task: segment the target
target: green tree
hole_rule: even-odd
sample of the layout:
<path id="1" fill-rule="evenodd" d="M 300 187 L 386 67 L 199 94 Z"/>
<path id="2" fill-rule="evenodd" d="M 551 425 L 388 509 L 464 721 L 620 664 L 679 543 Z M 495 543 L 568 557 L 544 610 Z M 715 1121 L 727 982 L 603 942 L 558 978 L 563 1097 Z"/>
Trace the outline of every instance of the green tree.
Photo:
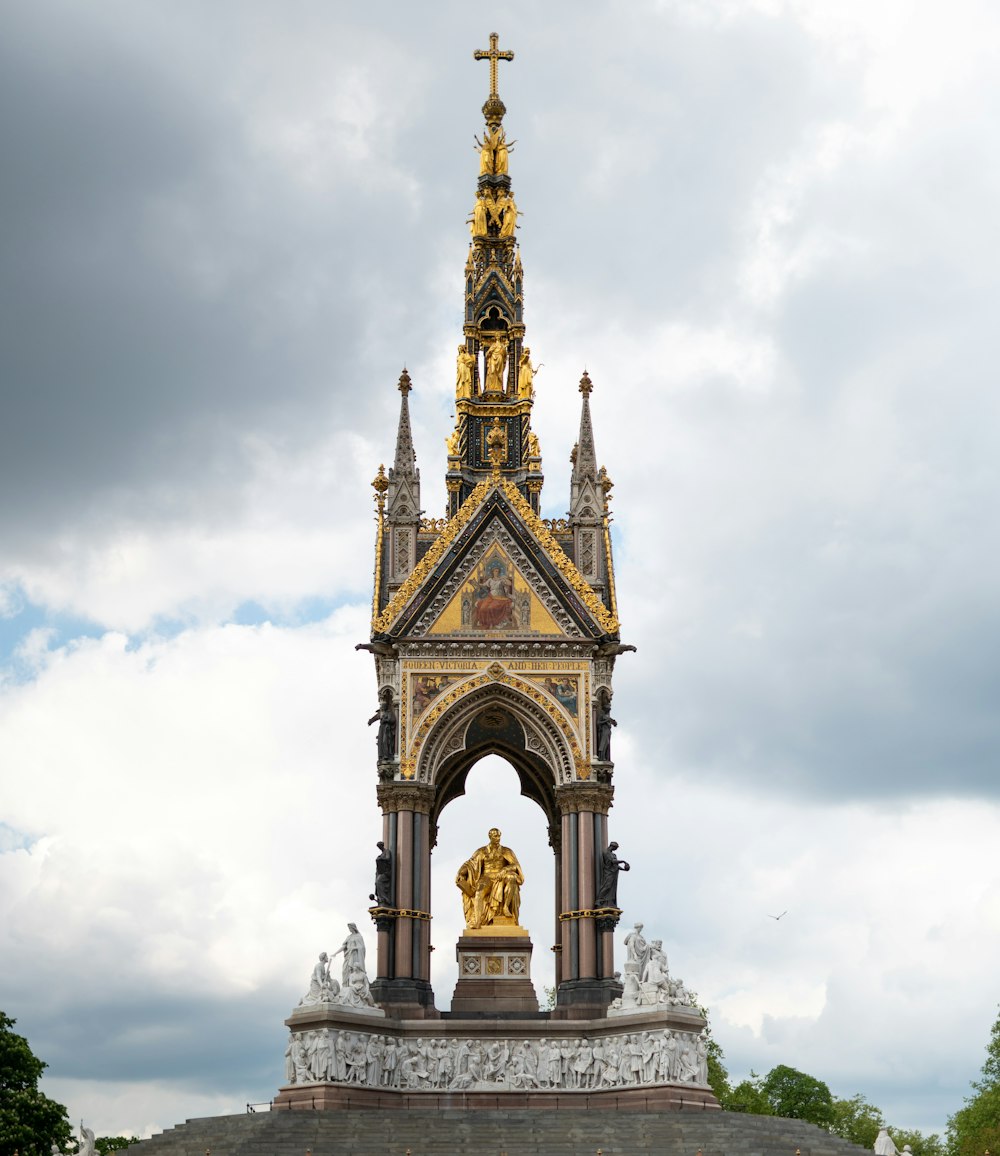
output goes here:
<path id="1" fill-rule="evenodd" d="M 828 1087 L 824 1082 L 785 1065 L 779 1065 L 768 1073 L 760 1087 L 769 1102 L 773 1115 L 788 1118 L 803 1119 L 828 1129 L 833 1121 L 833 1099 Z"/>
<path id="2" fill-rule="evenodd" d="M 860 1146 L 871 1150 L 880 1129 L 886 1125 L 882 1112 L 859 1093 L 848 1099 L 834 1098 L 832 1105 L 832 1118 L 829 1128 L 831 1133 Z M 902 1145 L 897 1142 L 897 1146 L 902 1150 Z"/>
<path id="3" fill-rule="evenodd" d="M 771 1104 L 763 1089 L 764 1078 L 751 1070 L 748 1078 L 735 1085 L 720 1102 L 723 1108 L 730 1111 L 761 1115 L 774 1115 Z"/>
<path id="4" fill-rule="evenodd" d="M 122 1151 L 130 1145 L 138 1142 L 139 1138 L 135 1136 L 126 1137 L 120 1136 L 113 1137 L 97 1137 L 95 1140 L 95 1149 L 99 1156 L 107 1156 L 111 1153 Z"/>
<path id="5" fill-rule="evenodd" d="M 992 1026 L 990 1040 L 987 1046 L 987 1058 L 983 1066 L 981 1079 L 972 1082 L 973 1096 L 966 1098 L 964 1106 L 949 1118 L 947 1129 L 947 1147 L 951 1156 L 981 1156 L 986 1150 L 1000 1154 L 1000 1015 Z"/>
<path id="6" fill-rule="evenodd" d="M 66 1109 L 40 1092 L 37 1085 L 46 1065 L 33 1054 L 27 1040 L 11 1030 L 16 1021 L 0 1011 L 0 1156 L 49 1156 L 53 1142 L 64 1148 L 71 1135 Z"/>
<path id="7" fill-rule="evenodd" d="M 918 1130 L 913 1130 L 890 1128 L 890 1134 L 898 1150 L 902 1152 L 905 1145 L 909 1145 L 914 1156 L 945 1156 L 946 1148 L 940 1136 L 935 1133 L 925 1135 Z"/>

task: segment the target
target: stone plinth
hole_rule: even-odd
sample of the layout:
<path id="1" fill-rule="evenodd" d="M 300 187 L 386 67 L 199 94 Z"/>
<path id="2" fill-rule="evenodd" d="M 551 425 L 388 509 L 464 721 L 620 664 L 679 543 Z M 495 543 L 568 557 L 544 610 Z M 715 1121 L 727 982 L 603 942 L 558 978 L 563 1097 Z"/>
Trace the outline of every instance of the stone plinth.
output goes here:
<path id="1" fill-rule="evenodd" d="M 530 976 L 530 963 L 533 946 L 526 929 L 512 927 L 499 934 L 497 928 L 466 930 L 458 941 L 456 952 L 459 976 L 451 1002 L 451 1017 L 501 1013 L 512 1014 L 537 1013 L 539 1009 L 537 998 Z"/>

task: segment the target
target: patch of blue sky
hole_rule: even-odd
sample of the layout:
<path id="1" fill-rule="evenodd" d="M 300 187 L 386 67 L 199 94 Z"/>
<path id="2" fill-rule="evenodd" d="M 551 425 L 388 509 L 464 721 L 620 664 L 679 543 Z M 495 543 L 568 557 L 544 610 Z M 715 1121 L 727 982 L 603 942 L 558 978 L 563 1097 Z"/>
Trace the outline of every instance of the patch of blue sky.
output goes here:
<path id="1" fill-rule="evenodd" d="M 49 635 L 47 644 L 50 649 L 57 648 L 79 638 L 97 638 L 106 633 L 106 628 L 96 622 L 75 615 L 61 614 L 23 599 L 13 600 L 8 599 L 7 613 L 0 616 L 0 669 L 6 669 L 18 677 L 20 664 L 18 650 L 34 630 L 45 629 Z"/>
<path id="2" fill-rule="evenodd" d="M 298 600 L 291 605 L 266 606 L 256 601 L 246 601 L 236 608 L 229 620 L 235 624 L 253 626 L 269 623 L 281 627 L 297 627 L 323 621 L 341 607 L 352 604 L 356 599 L 343 597 L 335 598 L 316 595 Z"/>
<path id="3" fill-rule="evenodd" d="M 0 854 L 3 854 L 20 850 L 29 850 L 37 842 L 37 838 L 8 825 L 0 820 Z"/>

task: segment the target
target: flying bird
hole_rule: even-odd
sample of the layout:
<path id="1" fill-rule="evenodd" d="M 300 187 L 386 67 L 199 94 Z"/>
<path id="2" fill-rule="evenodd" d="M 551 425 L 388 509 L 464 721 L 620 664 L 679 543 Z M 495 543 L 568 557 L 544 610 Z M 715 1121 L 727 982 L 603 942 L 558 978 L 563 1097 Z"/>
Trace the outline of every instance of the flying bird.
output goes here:
<path id="1" fill-rule="evenodd" d="M 775 920 L 779 920 L 787 913 L 787 909 L 778 915 L 772 915 L 768 914 L 768 917 Z"/>

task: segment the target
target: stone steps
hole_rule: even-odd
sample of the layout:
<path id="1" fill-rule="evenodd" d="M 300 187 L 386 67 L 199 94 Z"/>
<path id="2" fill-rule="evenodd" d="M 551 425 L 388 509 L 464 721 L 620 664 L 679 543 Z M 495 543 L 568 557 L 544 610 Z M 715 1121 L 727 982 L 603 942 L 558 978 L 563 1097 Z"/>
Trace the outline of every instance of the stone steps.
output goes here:
<path id="1" fill-rule="evenodd" d="M 605 1156 L 627 1156 L 644 1151 L 675 1156 L 751 1156 L 819 1156 L 857 1156 L 865 1151 L 804 1122 L 721 1112 L 648 1112 L 596 1110 L 448 1112 L 413 1109 L 392 1111 L 358 1110 L 317 1112 L 297 1110 L 191 1120 L 130 1148 L 138 1156 L 204 1156 L 207 1150 L 214 1156 L 305 1156 L 308 1149 L 312 1156 L 406 1156 L 473 1156 L 564 1156 L 593 1156 L 600 1149 Z"/>

